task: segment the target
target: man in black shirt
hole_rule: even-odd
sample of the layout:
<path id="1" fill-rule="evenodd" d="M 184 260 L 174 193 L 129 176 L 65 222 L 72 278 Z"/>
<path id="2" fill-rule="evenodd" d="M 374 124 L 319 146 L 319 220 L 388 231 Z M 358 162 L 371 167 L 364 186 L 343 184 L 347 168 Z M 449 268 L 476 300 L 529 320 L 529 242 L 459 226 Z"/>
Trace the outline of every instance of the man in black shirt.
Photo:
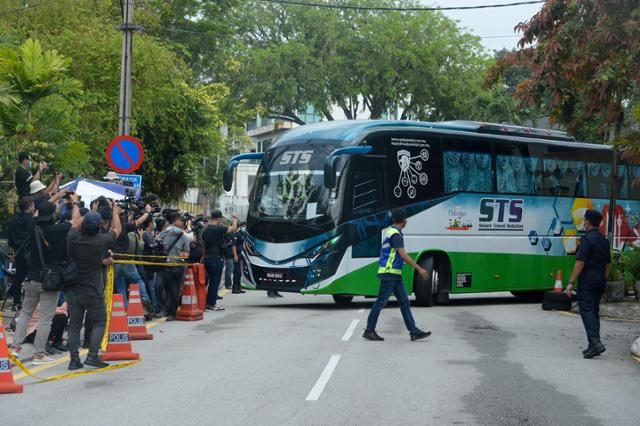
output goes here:
<path id="1" fill-rule="evenodd" d="M 27 257 L 28 270 L 27 279 L 24 283 L 25 297 L 22 310 L 17 320 L 16 331 L 14 338 L 14 352 L 19 353 L 21 344 L 24 340 L 28 324 L 36 308 L 40 303 L 40 317 L 34 346 L 33 365 L 50 364 L 55 361 L 45 355 L 45 347 L 55 312 L 60 291 L 44 291 L 42 285 L 42 270 L 45 265 L 59 264 L 66 259 L 66 251 L 67 234 L 72 227 L 78 228 L 82 222 L 78 206 L 78 197 L 75 193 L 69 197 L 73 203 L 72 218 L 70 222 L 56 223 L 55 216 L 56 206 L 49 202 L 44 203 L 38 210 L 39 216 L 32 218 L 28 228 L 30 253 Z M 42 248 L 42 258 L 39 251 L 38 245 Z"/>
<path id="2" fill-rule="evenodd" d="M 17 192 L 19 198 L 30 195 L 30 187 L 31 181 L 40 180 L 42 172 L 47 169 L 47 165 L 44 161 L 38 165 L 38 169 L 35 175 L 32 175 L 31 168 L 32 163 L 30 154 L 27 152 L 20 152 L 18 158 L 19 165 L 16 170 L 14 177 L 14 180 Z"/>
<path id="3" fill-rule="evenodd" d="M 89 337 L 89 353 L 84 364 L 100 368 L 109 366 L 99 358 L 98 353 L 105 329 L 107 319 L 104 295 L 103 260 L 105 251 L 114 245 L 122 230 L 119 215 L 120 211 L 118 205 L 113 205 L 113 229 L 106 232 L 100 232 L 102 218 L 99 213 L 89 212 L 85 216 L 80 230 L 74 229 L 70 231 L 69 236 L 70 257 L 75 260 L 79 274 L 79 282 L 66 291 L 69 315 L 69 347 L 71 359 L 68 370 L 76 370 L 84 367 L 79 357 L 80 333 L 85 315 L 90 319 L 90 326 L 85 322 L 85 327 L 90 328 Z"/>
<path id="4" fill-rule="evenodd" d="M 222 271 L 224 266 L 224 243 L 226 234 L 235 232 L 239 226 L 237 225 L 238 219 L 234 215 L 232 225 L 228 227 L 222 224 L 222 214 L 218 209 L 211 214 L 211 224 L 202 232 L 202 258 L 201 262 L 204 263 L 209 279 L 206 308 L 208 310 L 223 310 L 224 308 L 216 306 Z"/>
<path id="5" fill-rule="evenodd" d="M 611 268 L 610 243 L 599 231 L 599 226 L 603 218 L 601 214 L 594 210 L 586 210 L 584 218 L 584 223 L 586 234 L 581 238 L 576 257 L 576 261 L 566 291 L 569 297 L 577 278 L 579 283 L 577 291 L 577 296 L 580 313 L 589 343 L 588 348 L 583 351 L 584 358 L 592 358 L 603 353 L 606 349 L 600 340 L 600 326 L 599 309 L 600 301 L 606 286 L 606 280 Z"/>
<path id="6" fill-rule="evenodd" d="M 19 203 L 20 213 L 17 214 L 10 220 L 8 228 L 9 233 L 8 244 L 13 250 L 14 254 L 14 262 L 16 271 L 9 294 L 13 297 L 14 306 L 18 311 L 21 304 L 22 283 L 26 277 L 27 271 L 27 260 L 25 254 L 27 252 L 28 226 L 35 210 L 33 200 L 30 196 L 20 197 Z"/>

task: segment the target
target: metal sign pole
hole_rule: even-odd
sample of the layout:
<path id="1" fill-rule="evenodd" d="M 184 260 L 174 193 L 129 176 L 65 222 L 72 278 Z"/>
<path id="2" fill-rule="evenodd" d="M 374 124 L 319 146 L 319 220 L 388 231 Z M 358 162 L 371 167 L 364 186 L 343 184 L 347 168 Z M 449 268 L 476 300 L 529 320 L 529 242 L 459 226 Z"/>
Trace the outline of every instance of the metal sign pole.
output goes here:
<path id="1" fill-rule="evenodd" d="M 132 46 L 133 32 L 139 28 L 133 24 L 133 14 L 134 0 L 123 0 L 123 17 L 124 21 L 120 29 L 123 33 L 121 68 L 120 102 L 119 111 L 119 135 L 130 135 L 130 129 L 132 94 Z"/>

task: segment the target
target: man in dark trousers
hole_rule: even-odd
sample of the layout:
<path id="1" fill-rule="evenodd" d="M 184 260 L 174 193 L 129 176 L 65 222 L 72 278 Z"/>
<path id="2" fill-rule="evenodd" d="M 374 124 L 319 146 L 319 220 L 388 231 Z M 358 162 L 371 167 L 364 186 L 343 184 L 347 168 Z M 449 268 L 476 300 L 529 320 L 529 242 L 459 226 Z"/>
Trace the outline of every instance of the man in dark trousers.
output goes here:
<path id="1" fill-rule="evenodd" d="M 8 245 L 13 249 L 14 255 L 14 263 L 16 268 L 16 272 L 11 285 L 10 294 L 13 298 L 13 302 L 14 310 L 19 310 L 21 306 L 21 300 L 22 284 L 26 277 L 27 273 L 27 258 L 25 255 L 28 250 L 26 246 L 28 238 L 28 226 L 33 216 L 35 209 L 33 199 L 27 195 L 19 199 L 20 212 L 15 215 L 9 222 L 9 232 Z"/>
<path id="2" fill-rule="evenodd" d="M 610 243 L 599 231 L 599 226 L 603 218 L 601 214 L 594 210 L 586 210 L 584 218 L 584 223 L 586 234 L 581 238 L 578 250 L 576 254 L 576 261 L 566 291 L 570 297 L 574 284 L 578 279 L 577 297 L 580 313 L 589 342 L 588 348 L 583 351 L 584 358 L 592 358 L 603 353 L 606 349 L 600 340 L 600 328 L 599 309 L 600 301 L 606 286 L 606 280 L 611 268 Z"/>
<path id="3" fill-rule="evenodd" d="M 410 334 L 411 341 L 423 339 L 431 335 L 431 332 L 425 332 L 416 327 L 410 308 L 409 301 L 402 278 L 402 268 L 405 261 L 411 266 L 426 280 L 429 274 L 427 270 L 421 267 L 405 252 L 402 230 L 407 226 L 407 213 L 403 208 L 392 211 L 392 225 L 385 233 L 381 247 L 378 274 L 380 281 L 379 295 L 370 312 L 363 338 L 374 341 L 380 341 L 385 340 L 376 333 L 375 329 L 380 312 L 386 305 L 393 292 L 400 305 L 401 312 L 406 326 Z"/>
<path id="4" fill-rule="evenodd" d="M 236 216 L 233 216 L 233 221 L 231 226 L 226 226 L 222 224 L 223 218 L 221 211 L 217 210 L 212 213 L 210 225 L 203 231 L 201 238 L 202 258 L 201 263 L 204 263 L 209 279 L 209 285 L 207 293 L 206 310 L 217 311 L 225 310 L 223 307 L 217 306 L 218 292 L 219 287 L 224 264 L 224 241 L 226 234 L 232 234 L 238 229 L 238 220 Z"/>

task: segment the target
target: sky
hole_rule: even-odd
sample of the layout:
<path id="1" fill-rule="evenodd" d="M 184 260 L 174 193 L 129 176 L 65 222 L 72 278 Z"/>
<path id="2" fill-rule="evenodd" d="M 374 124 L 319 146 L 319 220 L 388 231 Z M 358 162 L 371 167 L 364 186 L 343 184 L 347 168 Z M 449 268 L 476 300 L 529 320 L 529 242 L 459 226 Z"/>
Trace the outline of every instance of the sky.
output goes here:
<path id="1" fill-rule="evenodd" d="M 516 47 L 519 37 L 515 36 L 514 27 L 519 23 L 528 20 L 539 11 L 543 3 L 526 5 L 498 8 L 442 12 L 448 17 L 459 22 L 460 26 L 466 28 L 469 32 L 482 37 L 482 42 L 489 52 L 503 48 L 511 49 Z M 499 4 L 511 3 L 518 0 L 420 0 L 426 6 L 437 6 L 442 7 Z M 496 36 L 509 36 L 507 37 L 494 37 Z"/>

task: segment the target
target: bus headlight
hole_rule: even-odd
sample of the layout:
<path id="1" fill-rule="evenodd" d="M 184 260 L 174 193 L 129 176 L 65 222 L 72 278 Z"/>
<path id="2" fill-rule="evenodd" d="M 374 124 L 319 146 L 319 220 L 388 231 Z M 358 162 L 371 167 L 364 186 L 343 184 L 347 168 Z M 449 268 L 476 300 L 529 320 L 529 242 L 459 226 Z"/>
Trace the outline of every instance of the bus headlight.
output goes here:
<path id="1" fill-rule="evenodd" d="M 245 249 L 249 255 L 254 256 L 262 256 L 260 252 L 256 249 L 253 243 L 250 239 L 245 239 L 245 243 L 244 245 Z"/>
<path id="2" fill-rule="evenodd" d="M 302 257 L 309 258 L 315 258 L 321 253 L 333 246 L 340 240 L 341 236 L 337 236 L 323 243 L 304 253 Z"/>

